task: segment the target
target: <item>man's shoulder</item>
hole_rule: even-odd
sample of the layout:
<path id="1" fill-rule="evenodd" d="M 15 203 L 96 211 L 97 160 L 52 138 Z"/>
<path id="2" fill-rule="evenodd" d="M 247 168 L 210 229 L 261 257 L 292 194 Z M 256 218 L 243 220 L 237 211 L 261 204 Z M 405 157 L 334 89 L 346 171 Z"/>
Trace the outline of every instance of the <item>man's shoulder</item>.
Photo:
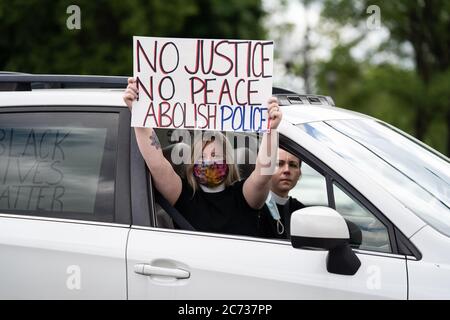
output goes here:
<path id="1" fill-rule="evenodd" d="M 298 210 L 306 207 L 305 206 L 305 205 L 301 202 L 295 198 L 293 197 L 291 197 L 290 200 L 290 206 L 292 207 L 293 211 Z"/>

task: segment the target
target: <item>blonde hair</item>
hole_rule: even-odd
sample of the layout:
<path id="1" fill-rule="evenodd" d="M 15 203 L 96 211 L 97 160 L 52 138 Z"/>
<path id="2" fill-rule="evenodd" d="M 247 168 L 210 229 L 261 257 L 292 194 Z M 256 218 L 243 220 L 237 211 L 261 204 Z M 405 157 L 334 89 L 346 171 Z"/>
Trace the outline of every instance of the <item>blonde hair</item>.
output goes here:
<path id="1" fill-rule="evenodd" d="M 225 157 L 225 161 L 228 167 L 228 173 L 224 181 L 225 187 L 232 185 L 236 181 L 240 180 L 240 176 L 238 168 L 234 160 L 233 153 L 233 148 L 231 144 L 224 134 L 218 131 L 216 132 L 205 132 L 201 135 L 196 137 L 194 141 L 193 146 L 191 150 L 191 162 L 186 168 L 186 178 L 188 183 L 193 190 L 193 197 L 200 186 L 194 176 L 193 172 L 194 164 L 202 155 L 204 148 L 211 143 L 216 143 L 222 146 L 224 152 Z M 198 148 L 201 144 L 201 149 Z"/>

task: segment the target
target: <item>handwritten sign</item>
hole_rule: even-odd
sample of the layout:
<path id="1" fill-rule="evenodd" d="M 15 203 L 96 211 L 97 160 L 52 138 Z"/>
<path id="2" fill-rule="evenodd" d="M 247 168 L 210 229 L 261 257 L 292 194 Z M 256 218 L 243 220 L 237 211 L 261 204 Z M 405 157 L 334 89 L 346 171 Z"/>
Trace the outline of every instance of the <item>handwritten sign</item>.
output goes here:
<path id="1" fill-rule="evenodd" d="M 265 41 L 156 38 L 152 37 L 133 37 L 134 55 L 134 73 L 139 91 L 139 98 L 134 102 L 132 116 L 132 127 L 151 127 L 230 131 L 266 131 L 269 126 L 267 103 L 272 94 L 273 41 Z"/>
<path id="2" fill-rule="evenodd" d="M 0 210 L 31 210 L 37 212 L 71 212 L 84 213 L 92 215 L 96 204 L 103 152 L 107 134 L 106 128 L 47 127 L 43 128 L 0 128 Z"/>

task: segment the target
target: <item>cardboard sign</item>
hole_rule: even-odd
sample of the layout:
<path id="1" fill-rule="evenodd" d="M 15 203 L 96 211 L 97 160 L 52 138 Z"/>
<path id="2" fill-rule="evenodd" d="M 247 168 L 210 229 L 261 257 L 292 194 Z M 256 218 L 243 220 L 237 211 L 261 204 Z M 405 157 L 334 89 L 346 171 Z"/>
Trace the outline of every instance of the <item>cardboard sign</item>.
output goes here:
<path id="1" fill-rule="evenodd" d="M 222 40 L 202 39 L 186 39 L 139 37 L 133 37 L 134 57 L 134 73 L 139 91 L 139 98 L 133 103 L 132 126 L 141 127 L 150 127 L 230 131 L 266 131 L 269 127 L 267 101 L 272 95 L 273 41 Z"/>

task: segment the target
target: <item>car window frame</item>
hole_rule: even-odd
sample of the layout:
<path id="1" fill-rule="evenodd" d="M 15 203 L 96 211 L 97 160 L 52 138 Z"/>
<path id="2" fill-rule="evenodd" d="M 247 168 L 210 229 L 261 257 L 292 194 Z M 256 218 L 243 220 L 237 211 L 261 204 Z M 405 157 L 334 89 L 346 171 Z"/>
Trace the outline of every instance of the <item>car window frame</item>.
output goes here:
<path id="1" fill-rule="evenodd" d="M 130 173 L 131 195 L 131 208 L 132 216 L 131 225 L 137 227 L 152 227 L 156 225 L 154 218 L 154 193 L 150 174 L 143 157 L 139 149 L 134 130 L 130 130 Z"/>
<path id="2" fill-rule="evenodd" d="M 119 115 L 117 138 L 117 155 L 115 161 L 114 180 L 115 178 L 114 189 L 114 209 L 112 222 L 107 222 L 94 219 L 86 219 L 71 217 L 72 218 L 62 217 L 53 217 L 18 213 L 5 213 L 1 215 L 20 217 L 22 218 L 39 219 L 57 221 L 67 221 L 94 224 L 101 224 L 126 225 L 131 226 L 130 178 L 129 174 L 130 162 L 129 152 L 130 146 L 130 126 L 129 124 L 131 119 L 130 112 L 125 108 L 116 106 L 100 105 L 91 105 L 87 106 L 81 105 L 19 105 L 17 106 L 2 106 L 0 109 L 0 115 L 5 114 L 47 113 L 79 113 L 83 114 L 90 113 L 115 113 Z"/>

